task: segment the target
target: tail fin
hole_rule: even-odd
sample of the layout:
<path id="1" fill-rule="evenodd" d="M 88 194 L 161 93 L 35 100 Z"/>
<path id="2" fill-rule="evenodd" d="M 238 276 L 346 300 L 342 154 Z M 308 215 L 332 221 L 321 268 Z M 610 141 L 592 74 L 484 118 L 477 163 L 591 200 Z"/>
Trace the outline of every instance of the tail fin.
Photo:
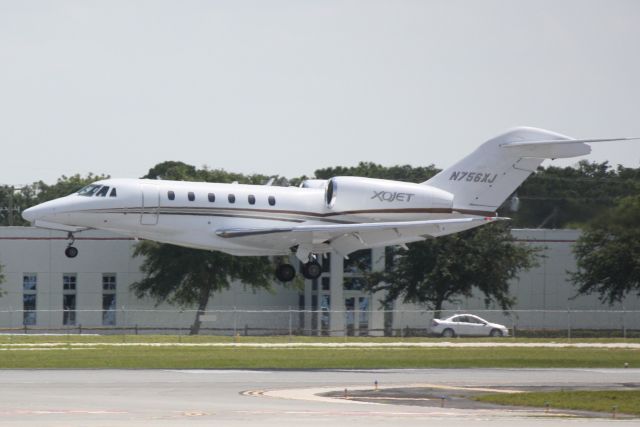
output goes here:
<path id="1" fill-rule="evenodd" d="M 506 198 L 547 158 L 552 159 L 579 156 L 590 153 L 591 149 L 585 142 L 595 142 L 600 140 L 576 140 L 560 134 L 545 130 L 526 127 L 518 127 L 491 139 L 484 143 L 473 152 L 452 166 L 442 171 L 427 181 L 423 183 L 449 192 L 454 194 L 453 209 L 469 213 L 485 214 L 496 211 Z"/>

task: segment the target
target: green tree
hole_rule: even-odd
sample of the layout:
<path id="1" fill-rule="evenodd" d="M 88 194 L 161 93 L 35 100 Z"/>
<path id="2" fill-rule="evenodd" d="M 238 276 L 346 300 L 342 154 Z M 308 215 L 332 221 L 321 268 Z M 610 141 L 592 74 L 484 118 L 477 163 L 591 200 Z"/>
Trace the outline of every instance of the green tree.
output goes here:
<path id="1" fill-rule="evenodd" d="M 516 192 L 520 202 L 518 210 L 514 212 L 509 209 L 509 203 L 505 203 L 499 211 L 501 215 L 513 218 L 513 225 L 517 227 L 536 227 L 545 228 L 580 227 L 608 209 L 619 199 L 640 192 L 640 168 L 636 169 L 619 166 L 614 169 L 607 162 L 595 163 L 582 160 L 574 167 L 553 167 L 541 168 L 534 174 L 530 176 Z"/>
<path id="2" fill-rule="evenodd" d="M 368 286 L 373 291 L 385 290 L 387 294 L 382 302 L 386 305 L 400 298 L 405 302 L 420 304 L 435 312 L 438 318 L 445 302 L 453 303 L 458 297 L 470 297 L 475 290 L 484 294 L 484 301 L 487 306 L 494 301 L 505 311 L 513 305 L 514 301 L 509 292 L 509 281 L 515 277 L 519 271 L 529 269 L 536 265 L 538 249 L 533 248 L 516 242 L 505 224 L 493 224 L 464 232 L 410 244 L 408 250 L 397 248 L 388 248 L 386 271 L 369 275 Z"/>
<path id="3" fill-rule="evenodd" d="M 215 251 L 208 251 L 181 247 L 149 241 L 142 241 L 136 245 L 134 256 L 145 256 L 141 269 L 145 276 L 142 280 L 134 283 L 130 286 L 138 298 L 147 296 L 155 299 L 157 303 L 166 302 L 184 307 L 197 306 L 196 316 L 190 332 L 193 335 L 198 334 L 201 324 L 200 317 L 206 310 L 209 300 L 215 293 L 229 288 L 231 281 L 237 280 L 256 289 L 260 288 L 271 289 L 272 266 L 267 257 L 236 257 Z"/>
<path id="4" fill-rule="evenodd" d="M 132 284 L 132 288 L 138 297 L 149 296 L 156 299 L 157 303 L 166 302 L 183 306 L 197 306 L 196 317 L 191 329 L 191 334 L 197 334 L 200 328 L 200 316 L 206 309 L 209 300 L 215 293 L 228 288 L 233 280 L 239 280 L 252 287 L 269 289 L 272 281 L 273 266 L 267 257 L 236 257 L 219 252 L 194 249 L 148 241 L 143 241 L 136 246 L 134 256 L 145 256 L 141 269 L 145 276 L 141 281 Z M 200 169 L 182 162 L 168 161 L 159 164 L 150 169 L 144 178 L 214 182 L 235 182 L 261 184 L 267 181 L 268 177 L 261 175 L 247 176 L 218 169 L 213 170 L 205 167 Z"/>
<path id="5" fill-rule="evenodd" d="M 247 175 L 225 171 L 224 169 L 211 169 L 205 166 L 199 170 L 194 166 L 178 161 L 165 161 L 151 168 L 143 178 L 154 179 L 189 181 L 210 182 L 227 183 L 236 182 L 244 184 L 252 184 L 261 185 L 267 183 L 271 177 L 259 174 Z M 274 185 L 288 185 L 287 179 L 276 177 Z"/>
<path id="6" fill-rule="evenodd" d="M 94 175 L 92 172 L 84 176 L 77 174 L 70 176 L 62 175 L 55 184 L 49 185 L 41 181 L 39 181 L 33 184 L 34 188 L 33 193 L 35 193 L 35 204 L 40 203 L 69 195 L 76 192 L 85 186 L 93 182 L 109 178 L 109 175 Z"/>
<path id="7" fill-rule="evenodd" d="M 64 175 L 57 179 L 56 183 L 51 185 L 47 184 L 42 181 L 38 181 L 26 186 L 18 187 L 5 185 L 0 187 L 0 219 L 2 225 L 29 225 L 21 216 L 20 212 L 34 205 L 72 194 L 88 184 L 99 180 L 109 178 L 105 175 L 95 175 L 91 173 L 85 176 L 78 174 L 70 176 Z"/>
<path id="8" fill-rule="evenodd" d="M 413 167 L 409 165 L 399 165 L 388 167 L 370 162 L 360 162 L 357 166 L 351 167 L 345 167 L 341 166 L 319 169 L 314 172 L 317 179 L 328 179 L 335 176 L 358 176 L 394 180 L 417 183 L 426 181 L 439 171 L 434 165 L 423 167 Z"/>
<path id="9" fill-rule="evenodd" d="M 598 293 L 601 301 L 611 304 L 622 301 L 628 293 L 635 292 L 640 295 L 640 196 L 625 197 L 613 208 L 599 216 L 588 225 L 574 247 L 574 252 L 576 256 L 578 271 L 571 274 L 572 281 L 578 288 L 578 294 L 587 294 Z"/>

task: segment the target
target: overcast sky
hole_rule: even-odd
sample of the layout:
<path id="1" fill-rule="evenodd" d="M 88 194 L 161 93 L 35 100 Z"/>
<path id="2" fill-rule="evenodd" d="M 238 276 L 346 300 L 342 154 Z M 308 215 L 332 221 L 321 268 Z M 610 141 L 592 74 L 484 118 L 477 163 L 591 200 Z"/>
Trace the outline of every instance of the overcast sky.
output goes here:
<path id="1" fill-rule="evenodd" d="M 490 137 L 513 126 L 524 125 L 546 128 L 577 137 L 640 136 L 640 0 L 521 1 L 295 0 L 164 1 L 158 0 L 0 1 L 0 183 L 21 184 L 42 179 L 50 183 L 63 174 L 105 173 L 115 177 L 139 177 L 160 161 L 174 160 L 244 173 L 280 174 L 289 177 L 312 174 L 316 168 L 370 161 L 387 165 L 402 164 L 447 166 Z M 640 142 L 598 144 L 589 159 L 640 167 Z"/>

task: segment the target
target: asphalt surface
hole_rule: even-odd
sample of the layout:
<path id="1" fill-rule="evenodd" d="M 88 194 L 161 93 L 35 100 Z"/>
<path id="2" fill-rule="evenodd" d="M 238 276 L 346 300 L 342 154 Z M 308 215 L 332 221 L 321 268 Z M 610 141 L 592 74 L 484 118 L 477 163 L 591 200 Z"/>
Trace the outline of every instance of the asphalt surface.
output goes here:
<path id="1" fill-rule="evenodd" d="M 468 389 L 495 390 L 521 387 L 601 388 L 632 388 L 640 385 L 640 369 L 407 369 L 403 370 L 319 370 L 315 371 L 223 370 L 0 370 L 0 423 L 4 426 L 72 426 L 205 425 L 318 426 L 351 424 L 373 426 L 403 425 L 407 427 L 428 425 L 467 426 L 512 426 L 516 421 L 519 427 L 576 423 L 598 425 L 610 423 L 640 425 L 638 419 L 582 418 L 571 412 L 489 407 L 472 407 L 453 404 L 453 399 L 447 400 L 442 408 L 438 399 L 423 405 L 410 400 L 414 397 L 429 400 L 424 390 L 431 390 L 431 397 Z M 381 393 L 390 393 L 394 390 L 414 390 L 404 395 L 404 402 L 389 398 L 384 402 L 351 399 L 359 393 L 370 393 L 375 387 L 375 380 Z M 349 398 L 344 398 L 345 388 Z"/>

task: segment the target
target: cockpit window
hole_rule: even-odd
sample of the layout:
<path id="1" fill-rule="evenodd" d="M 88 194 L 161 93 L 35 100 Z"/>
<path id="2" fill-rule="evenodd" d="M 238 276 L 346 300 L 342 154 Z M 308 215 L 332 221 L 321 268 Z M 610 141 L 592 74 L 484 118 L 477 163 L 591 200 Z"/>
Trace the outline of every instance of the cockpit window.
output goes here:
<path id="1" fill-rule="evenodd" d="M 104 186 L 100 188 L 100 189 L 96 194 L 96 196 L 103 197 L 105 197 L 108 193 L 110 187 L 108 186 Z"/>
<path id="2" fill-rule="evenodd" d="M 117 197 L 117 194 L 115 186 L 113 189 L 112 187 L 111 193 L 110 191 L 109 197 Z"/>
<path id="3" fill-rule="evenodd" d="M 78 195 L 83 196 L 91 197 L 92 196 L 100 189 L 101 185 L 93 184 L 92 184 L 83 188 L 77 192 Z"/>

